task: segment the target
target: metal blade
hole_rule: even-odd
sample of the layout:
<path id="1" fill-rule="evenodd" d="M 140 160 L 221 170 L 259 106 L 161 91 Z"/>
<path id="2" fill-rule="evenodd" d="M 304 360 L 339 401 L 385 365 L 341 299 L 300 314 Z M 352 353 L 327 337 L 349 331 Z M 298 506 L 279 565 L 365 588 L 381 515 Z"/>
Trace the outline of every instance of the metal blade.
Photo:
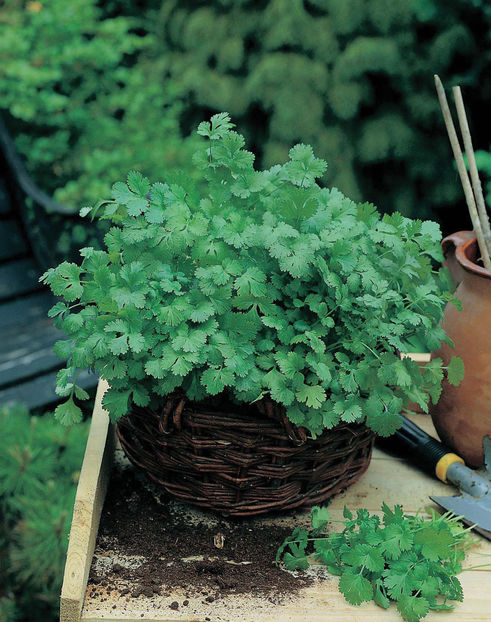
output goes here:
<path id="1" fill-rule="evenodd" d="M 484 468 L 479 471 L 484 477 L 486 477 L 491 481 L 491 437 L 486 435 L 483 439 L 484 464 Z"/>
<path id="2" fill-rule="evenodd" d="M 491 492 L 479 498 L 476 498 L 464 493 L 463 495 L 450 497 L 429 497 L 435 502 L 448 511 L 452 512 L 458 516 L 462 516 L 462 520 L 469 525 L 475 525 L 474 529 L 489 540 L 491 540 Z"/>

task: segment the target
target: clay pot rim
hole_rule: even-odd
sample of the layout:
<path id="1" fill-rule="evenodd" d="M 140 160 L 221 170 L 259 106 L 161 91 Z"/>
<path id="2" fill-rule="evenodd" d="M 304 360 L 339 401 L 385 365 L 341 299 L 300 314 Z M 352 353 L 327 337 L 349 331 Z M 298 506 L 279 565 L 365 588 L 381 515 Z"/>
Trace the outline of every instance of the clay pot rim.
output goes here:
<path id="1" fill-rule="evenodd" d="M 477 239 L 473 231 L 459 231 L 444 238 L 442 242 L 442 247 L 445 257 L 450 250 L 452 244 L 455 248 L 455 256 L 460 265 L 467 271 L 491 280 L 491 271 L 475 263 L 474 258 L 478 257 L 479 253 L 477 243 Z"/>

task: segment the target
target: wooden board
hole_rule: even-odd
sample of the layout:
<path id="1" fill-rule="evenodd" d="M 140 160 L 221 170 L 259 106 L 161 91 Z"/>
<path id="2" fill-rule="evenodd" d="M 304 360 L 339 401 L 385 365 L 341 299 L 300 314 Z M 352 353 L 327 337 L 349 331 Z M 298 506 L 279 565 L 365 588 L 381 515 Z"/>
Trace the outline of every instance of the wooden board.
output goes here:
<path id="1" fill-rule="evenodd" d="M 50 292 L 43 290 L 0 305 L 0 405 L 16 402 L 22 402 L 30 409 L 48 405 L 60 399 L 55 392 L 56 374 L 64 362 L 53 353 L 53 346 L 56 340 L 65 338 L 64 334 L 53 326 L 53 321 L 46 315 L 56 300 Z M 86 389 L 94 389 L 97 383 L 97 376 L 84 371 L 79 375 L 78 384 Z"/>
<path id="2" fill-rule="evenodd" d="M 52 320 L 45 316 L 41 316 L 30 322 L 17 325 L 14 330 L 10 328 L 0 330 L 0 386 L 11 384 L 47 371 L 60 368 L 62 361 L 54 353 L 53 346 L 56 341 L 65 337 L 63 333 L 54 327 Z"/>
<path id="3" fill-rule="evenodd" d="M 0 266 L 0 300 L 4 300 L 32 292 L 42 287 L 38 280 L 41 272 L 33 259 L 29 258 L 27 259 L 21 259 L 9 262 Z"/>
<path id="4" fill-rule="evenodd" d="M 143 620 L 158 622 L 195 622 L 207 620 L 217 622 L 402 622 L 394 606 L 384 611 L 372 603 L 366 603 L 359 607 L 351 607 L 337 589 L 337 578 L 325 574 L 321 566 L 314 569 L 318 579 L 310 586 L 284 599 L 281 604 L 274 605 L 268 599 L 241 595 L 225 596 L 210 604 L 197 597 L 189 597 L 189 606 L 173 612 L 169 606 L 172 601 L 182 602 L 184 594 L 176 590 L 168 596 L 140 597 L 136 599 L 120 595 L 90 596 L 92 586 L 88 585 L 84 596 L 81 584 L 90 564 L 95 534 L 91 532 L 100 515 L 103 492 L 102 487 L 97 494 L 98 502 L 92 504 L 93 510 L 81 524 L 79 510 L 75 511 L 76 533 L 84 532 L 83 542 L 90 540 L 90 546 L 82 547 L 71 537 L 67 568 L 77 568 L 76 582 L 66 575 L 62 596 L 62 622 L 74 622 L 80 619 L 86 622 L 135 622 Z M 335 498 L 329 506 L 333 519 L 340 518 L 345 504 L 352 508 L 365 507 L 372 511 L 379 511 L 382 501 L 402 504 L 406 512 L 413 513 L 426 506 L 434 506 L 429 500 L 429 495 L 452 495 L 452 489 L 422 473 L 402 460 L 375 449 L 372 462 L 366 474 L 344 493 Z M 491 620 L 491 569 L 480 568 L 462 573 L 460 579 L 464 587 L 465 601 L 457 604 L 454 614 L 431 613 L 424 620 L 428 622 L 483 622 Z M 106 479 L 98 477 L 95 465 L 102 463 L 102 456 L 90 453 L 84 461 L 79 487 L 93 489 Z M 491 553 L 491 543 L 477 535 L 478 545 L 469 555 L 466 563 L 467 567 L 483 564 L 487 560 L 481 555 Z M 97 430 L 99 451 L 107 456 L 108 449 L 101 436 L 101 419 L 104 415 L 100 403 L 102 392 L 100 387 L 92 425 Z M 308 511 L 291 517 L 257 519 L 269 523 L 273 522 L 284 525 L 308 524 Z M 430 418 L 424 415 L 412 415 L 412 419 L 430 433 L 435 434 Z M 115 551 L 112 558 L 104 557 L 104 563 L 121 563 L 122 559 Z M 90 471 L 85 468 L 88 459 L 93 461 Z"/>
<path id="5" fill-rule="evenodd" d="M 0 389 L 0 406 L 16 403 L 21 403 L 31 410 L 40 407 L 50 405 L 60 400 L 60 397 L 55 393 L 57 370 L 44 373 L 35 378 L 25 379 L 12 386 L 6 388 Z M 84 370 L 80 374 L 77 380 L 77 384 L 89 392 L 95 388 L 98 380 L 96 376 Z"/>
<path id="6" fill-rule="evenodd" d="M 107 414 L 102 407 L 102 397 L 107 387 L 106 382 L 100 381 L 98 388 L 93 416 L 76 495 L 63 581 L 60 605 L 60 622 L 72 622 L 79 620 L 98 529 L 99 522 L 108 482 L 114 447 L 114 431 Z"/>
<path id="7" fill-rule="evenodd" d="M 18 331 L 18 325 L 26 323 L 30 323 L 41 317 L 46 317 L 48 310 L 55 304 L 56 299 L 50 292 L 45 289 L 12 301 L 6 302 L 0 305 L 0 330 L 7 328 L 13 331 Z"/>

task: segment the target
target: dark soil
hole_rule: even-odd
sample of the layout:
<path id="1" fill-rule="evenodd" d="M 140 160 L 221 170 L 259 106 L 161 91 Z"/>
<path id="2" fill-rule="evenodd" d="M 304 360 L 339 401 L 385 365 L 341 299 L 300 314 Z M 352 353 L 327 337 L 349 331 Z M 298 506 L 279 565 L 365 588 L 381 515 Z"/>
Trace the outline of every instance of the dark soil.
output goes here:
<path id="1" fill-rule="evenodd" d="M 96 554 L 104 556 L 105 551 L 116 551 L 120 560 L 129 555 L 144 556 L 144 562 L 136 568 L 127 568 L 120 564 L 114 564 L 99 575 L 92 569 L 89 581 L 94 597 L 99 592 L 117 591 L 134 598 L 156 594 L 171 596 L 175 587 L 185 592 L 185 600 L 171 602 L 170 607 L 176 609 L 188 605 L 188 598 L 198 596 L 210 604 L 224 595 L 235 593 L 269 596 L 272 602 L 279 602 L 283 595 L 291 593 L 313 581 L 308 576 L 296 577 L 274 565 L 275 553 L 287 535 L 291 535 L 291 527 L 265 525 L 259 520 L 235 520 L 217 519 L 216 515 L 209 515 L 212 520 L 206 520 L 207 513 L 195 513 L 193 522 L 187 519 L 180 506 L 161 496 L 159 504 L 150 488 L 132 468 L 114 470 L 101 518 Z M 199 560 L 184 562 L 183 558 L 200 556 Z M 124 583 L 125 589 L 117 588 Z"/>

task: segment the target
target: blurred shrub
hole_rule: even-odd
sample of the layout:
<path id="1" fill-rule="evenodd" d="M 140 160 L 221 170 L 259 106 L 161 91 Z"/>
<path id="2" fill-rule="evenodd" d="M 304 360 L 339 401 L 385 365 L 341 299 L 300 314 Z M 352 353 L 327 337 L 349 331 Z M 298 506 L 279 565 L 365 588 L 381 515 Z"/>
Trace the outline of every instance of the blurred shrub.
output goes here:
<path id="1" fill-rule="evenodd" d="M 65 165 L 64 172 L 69 181 L 55 192 L 56 199 L 64 204 L 80 206 L 81 193 L 89 199 L 85 203 L 110 195 L 110 185 L 132 169 L 144 170 L 151 179 L 170 176 L 178 169 L 188 169 L 194 149 L 195 137 L 182 140 L 177 120 L 180 110 L 177 89 L 169 82 L 155 81 L 153 73 L 157 71 L 156 62 L 140 62 L 129 75 L 125 88 L 108 94 L 103 103 L 110 112 L 124 111 L 120 119 L 117 114 L 95 115 L 79 139 L 76 150 L 72 153 Z"/>
<path id="2" fill-rule="evenodd" d="M 69 429 L 55 422 L 51 414 L 31 417 L 26 409 L 19 406 L 0 409 L 0 426 L 3 446 L 0 455 L 0 622 L 44 622 L 56 620 L 75 492 L 88 434 L 88 423 Z"/>
<path id="3" fill-rule="evenodd" d="M 110 184 L 125 175 L 130 168 L 137 167 L 153 178 L 185 165 L 193 148 L 187 151 L 187 141 L 181 143 L 178 119 L 177 89 L 162 78 L 158 61 L 149 64 L 148 57 L 156 42 L 149 32 L 149 18 L 131 16 L 131 3 L 111 1 L 106 4 L 90 0 L 54 0 L 36 1 L 4 0 L 0 16 L 0 107 L 8 112 L 9 126 L 33 176 L 40 186 L 58 200 L 77 209 L 108 194 Z M 133 9 L 138 13 L 138 2 Z"/>
<path id="4" fill-rule="evenodd" d="M 485 199 L 488 206 L 491 206 L 491 148 L 490 151 L 483 151 L 483 150 L 476 152 L 476 161 L 479 172 L 483 174 L 480 175 L 482 181 L 483 177 L 485 181 L 484 190 L 485 188 Z"/>
<path id="5" fill-rule="evenodd" d="M 328 161 L 328 181 L 353 198 L 371 200 L 387 211 L 397 209 L 410 216 L 421 216 L 461 198 L 433 84 L 433 73 L 439 73 L 446 84 L 477 85 L 484 70 L 491 67 L 488 40 L 491 17 L 480 0 L 268 0 L 257 2 L 246 0 L 217 0 L 205 3 L 199 0 L 164 0 L 161 12 L 161 43 L 172 52 L 166 56 L 168 73 L 189 95 L 186 120 L 190 126 L 211 112 L 229 110 L 262 155 L 264 165 L 286 159 L 288 147 L 299 140 L 312 144 L 317 154 Z M 491 84 L 482 80 L 479 102 L 489 99 Z M 482 104 L 480 112 L 467 94 L 466 101 L 475 118 L 485 113 Z"/>

